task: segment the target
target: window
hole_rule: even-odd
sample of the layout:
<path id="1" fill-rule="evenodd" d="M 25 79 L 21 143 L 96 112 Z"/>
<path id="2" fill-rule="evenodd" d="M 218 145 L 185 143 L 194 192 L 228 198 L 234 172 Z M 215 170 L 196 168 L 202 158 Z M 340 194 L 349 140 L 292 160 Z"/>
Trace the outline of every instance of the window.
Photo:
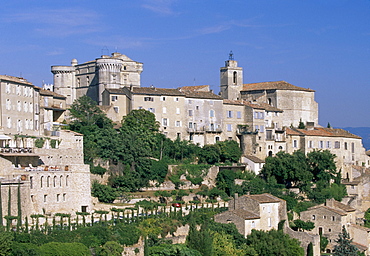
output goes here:
<path id="1" fill-rule="evenodd" d="M 113 107 L 115 113 L 119 113 L 119 107 L 115 106 L 116 107 Z"/>
<path id="2" fill-rule="evenodd" d="M 155 108 L 148 108 L 148 111 L 152 113 L 155 113 Z"/>
<path id="3" fill-rule="evenodd" d="M 21 111 L 21 102 L 19 101 L 17 101 L 17 110 L 20 111 Z"/>
<path id="4" fill-rule="evenodd" d="M 175 124 L 176 127 L 181 127 L 181 121 L 176 121 Z"/>
<path id="5" fill-rule="evenodd" d="M 216 136 L 215 139 L 216 142 L 220 141 L 220 137 L 218 136 Z"/>
<path id="6" fill-rule="evenodd" d="M 271 227 L 272 226 L 271 219 L 272 218 L 268 218 L 268 227 Z"/>
<path id="7" fill-rule="evenodd" d="M 329 141 L 327 141 L 327 148 L 331 148 L 331 142 Z"/>
<path id="8" fill-rule="evenodd" d="M 65 203 L 66 199 L 66 194 L 64 192 L 63 196 L 63 200 Z"/>
<path id="9" fill-rule="evenodd" d="M 319 148 L 324 148 L 324 144 L 323 141 L 319 141 Z"/>
<path id="10" fill-rule="evenodd" d="M 56 201 L 59 202 L 60 198 L 60 194 L 55 195 L 57 196 Z"/>
<path id="11" fill-rule="evenodd" d="M 332 221 L 335 221 L 335 216 L 332 216 Z"/>
<path id="12" fill-rule="evenodd" d="M 47 195 L 44 195 L 44 201 L 46 204 L 47 200 Z"/>
<path id="13" fill-rule="evenodd" d="M 168 119 L 167 118 L 163 118 L 162 120 L 162 124 L 163 126 L 167 126 L 168 124 Z"/>
<path id="14" fill-rule="evenodd" d="M 340 142 L 339 141 L 335 141 L 334 146 L 335 149 L 339 149 L 340 147 Z"/>
<path id="15" fill-rule="evenodd" d="M 189 112 L 189 116 L 193 116 L 193 110 L 192 110 L 187 111 Z"/>
<path id="16" fill-rule="evenodd" d="M 166 114 L 167 110 L 166 112 L 166 107 L 163 107 L 162 109 L 162 113 Z"/>
<path id="17" fill-rule="evenodd" d="M 166 97 L 162 96 L 161 99 L 163 101 L 167 100 L 166 99 Z"/>
<path id="18" fill-rule="evenodd" d="M 259 126 L 257 125 L 255 125 L 255 131 L 258 131 L 259 130 Z"/>
<path id="19" fill-rule="evenodd" d="M 180 108 L 176 108 L 176 114 L 180 114 Z"/>
<path id="20" fill-rule="evenodd" d="M 11 90 L 10 89 L 10 85 L 8 82 L 6 85 L 6 93 L 8 93 L 9 94 Z"/>
<path id="21" fill-rule="evenodd" d="M 69 175 L 67 175 L 66 178 L 66 185 L 68 188 L 68 183 Z"/>
<path id="22" fill-rule="evenodd" d="M 16 94 L 19 95 L 21 94 L 21 90 L 20 85 L 17 85 L 16 90 Z"/>
<path id="23" fill-rule="evenodd" d="M 40 179 L 40 188 L 44 187 L 43 186 L 43 177 L 44 179 L 43 175 Z"/>
<path id="24" fill-rule="evenodd" d="M 230 132 L 232 131 L 232 125 L 231 124 L 227 124 L 227 131 Z"/>
<path id="25" fill-rule="evenodd" d="M 211 116 L 209 117 L 214 117 L 214 110 L 210 110 L 209 115 Z"/>
<path id="26" fill-rule="evenodd" d="M 196 110 L 199 110 L 199 106 L 196 106 Z"/>
<path id="27" fill-rule="evenodd" d="M 312 215 L 312 220 L 316 220 L 316 216 L 314 215 Z"/>
<path id="28" fill-rule="evenodd" d="M 56 182 L 57 178 L 58 177 L 54 176 L 53 181 L 53 187 L 56 187 Z"/>
<path id="29" fill-rule="evenodd" d="M 191 104 L 192 104 L 192 100 L 188 100 L 188 103 Z"/>
<path id="30" fill-rule="evenodd" d="M 236 84 L 237 84 L 237 73 L 235 70 L 233 73 L 233 83 Z"/>
<path id="31" fill-rule="evenodd" d="M 264 132 L 264 125 L 261 125 L 260 128 L 260 132 Z"/>
<path id="32" fill-rule="evenodd" d="M 293 140 L 293 148 L 296 148 L 298 145 L 298 141 L 297 140 Z"/>
<path id="33" fill-rule="evenodd" d="M 351 152 L 354 153 L 355 151 L 355 147 L 354 143 L 351 143 Z"/>
<path id="34" fill-rule="evenodd" d="M 111 101 L 117 101 L 118 97 L 116 96 L 111 96 Z"/>
<path id="35" fill-rule="evenodd" d="M 31 175 L 30 180 L 30 189 L 33 189 L 33 178 Z"/>
<path id="36" fill-rule="evenodd" d="M 153 97 L 152 97 L 144 97 L 144 101 L 152 101 L 153 103 L 154 99 Z"/>
<path id="37" fill-rule="evenodd" d="M 7 110 L 11 110 L 11 103 L 10 99 L 6 99 L 6 108 Z"/>
<path id="38" fill-rule="evenodd" d="M 251 224 L 251 228 L 255 228 L 256 226 L 255 221 L 252 221 Z"/>
<path id="39" fill-rule="evenodd" d="M 12 127 L 11 122 L 11 118 L 9 117 L 7 117 L 7 128 L 11 128 Z"/>
<path id="40" fill-rule="evenodd" d="M 309 141 L 308 146 L 308 148 L 313 148 L 313 141 Z"/>
<path id="41" fill-rule="evenodd" d="M 348 145 L 346 141 L 344 144 L 345 151 L 346 150 L 348 149 Z"/>
<path id="42" fill-rule="evenodd" d="M 237 118 L 240 119 L 241 119 L 241 112 L 239 111 L 237 111 Z"/>
<path id="43" fill-rule="evenodd" d="M 232 118 L 233 117 L 232 112 L 233 111 L 227 111 L 227 118 Z"/>
<path id="44" fill-rule="evenodd" d="M 179 98 L 177 97 L 173 99 L 175 100 L 174 101 L 178 102 L 179 100 Z"/>
<path id="45" fill-rule="evenodd" d="M 189 122 L 188 126 L 189 128 L 193 128 L 193 123 L 191 122 Z"/>

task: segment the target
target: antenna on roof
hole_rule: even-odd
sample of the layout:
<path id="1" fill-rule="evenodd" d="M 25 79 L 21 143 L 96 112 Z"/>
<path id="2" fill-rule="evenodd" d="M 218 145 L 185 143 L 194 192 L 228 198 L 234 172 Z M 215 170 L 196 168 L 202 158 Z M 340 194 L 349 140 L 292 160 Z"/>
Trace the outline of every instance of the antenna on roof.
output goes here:
<path id="1" fill-rule="evenodd" d="M 234 60 L 233 52 L 231 51 L 230 50 L 229 56 L 229 60 Z"/>
<path id="2" fill-rule="evenodd" d="M 108 46 L 104 46 L 101 51 L 101 54 L 104 55 L 109 55 L 109 51 L 107 47 Z"/>

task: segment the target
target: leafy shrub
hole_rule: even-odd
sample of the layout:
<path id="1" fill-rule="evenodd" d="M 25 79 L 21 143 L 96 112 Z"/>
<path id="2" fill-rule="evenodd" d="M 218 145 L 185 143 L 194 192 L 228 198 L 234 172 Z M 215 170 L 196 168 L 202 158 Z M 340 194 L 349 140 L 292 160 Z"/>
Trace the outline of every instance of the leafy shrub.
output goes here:
<path id="1" fill-rule="evenodd" d="M 103 176 L 107 171 L 108 170 L 104 168 L 99 165 L 97 166 L 91 166 L 90 168 L 90 172 L 93 174 L 95 174 Z"/>
<path id="2" fill-rule="evenodd" d="M 103 185 L 96 181 L 94 181 L 94 182 L 92 185 L 92 194 L 95 198 L 96 196 L 100 202 L 109 203 L 111 203 L 116 199 L 117 195 L 116 190 L 113 188 L 107 185 Z"/>
<path id="3" fill-rule="evenodd" d="M 46 141 L 42 138 L 37 138 L 39 139 L 36 139 L 34 143 L 35 147 L 40 148 L 42 148 L 45 142 Z"/>

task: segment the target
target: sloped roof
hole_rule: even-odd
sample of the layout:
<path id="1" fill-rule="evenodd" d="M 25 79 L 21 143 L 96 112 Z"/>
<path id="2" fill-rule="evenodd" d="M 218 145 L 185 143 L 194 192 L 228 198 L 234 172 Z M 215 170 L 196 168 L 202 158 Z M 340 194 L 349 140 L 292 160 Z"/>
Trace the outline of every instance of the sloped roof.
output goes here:
<path id="1" fill-rule="evenodd" d="M 235 100 L 223 99 L 223 104 L 234 105 L 244 105 L 244 104 L 243 100 Z"/>
<path id="2" fill-rule="evenodd" d="M 208 85 L 199 85 L 197 86 L 185 86 L 178 88 L 180 91 L 209 91 L 210 86 Z"/>
<path id="3" fill-rule="evenodd" d="M 40 95 L 51 96 L 57 98 L 67 99 L 66 98 L 66 97 L 62 95 L 52 91 L 43 89 L 40 89 Z"/>
<path id="4" fill-rule="evenodd" d="M 316 205 L 318 206 L 314 206 L 307 209 L 307 211 L 309 211 L 321 208 L 325 209 L 338 214 L 339 215 L 344 216 L 348 214 L 344 211 L 340 209 L 337 209 L 323 205 Z"/>
<path id="5" fill-rule="evenodd" d="M 244 105 L 248 106 L 254 109 L 262 109 L 267 111 L 276 112 L 282 112 L 284 111 L 280 109 L 272 106 L 266 103 L 262 103 L 252 102 L 254 103 L 250 102 L 244 101 Z"/>
<path id="6" fill-rule="evenodd" d="M 338 208 L 346 212 L 352 212 L 356 210 L 352 207 L 348 205 L 346 205 L 338 201 L 334 200 L 333 203 L 334 203 L 334 207 Z"/>
<path id="7" fill-rule="evenodd" d="M 260 217 L 260 216 L 252 212 L 242 209 L 237 209 L 233 210 L 230 210 L 229 212 L 236 215 L 237 216 L 246 220 L 247 219 L 259 219 Z"/>
<path id="8" fill-rule="evenodd" d="M 246 195 L 244 196 L 250 198 L 259 202 L 260 203 L 272 203 L 279 202 L 283 201 L 283 200 L 272 195 L 267 193 L 263 193 L 265 194 Z"/>
<path id="9" fill-rule="evenodd" d="M 290 90 L 299 91 L 314 92 L 314 90 L 304 88 L 296 86 L 293 85 L 284 81 L 273 81 L 269 82 L 264 82 L 256 83 L 244 84 L 243 87 L 242 91 L 250 91 L 269 90 Z"/>
<path id="10" fill-rule="evenodd" d="M 360 139 L 362 138 L 342 129 L 330 128 L 314 127 L 314 129 L 310 130 L 294 128 L 287 128 L 286 130 L 286 134 L 289 135 L 301 135 L 312 136 L 331 137 L 342 137 Z"/>
<path id="11" fill-rule="evenodd" d="M 178 96 L 185 96 L 184 94 L 177 89 L 170 89 L 151 87 L 134 87 L 132 88 L 132 92 L 133 94 L 150 95 L 157 95 Z"/>
<path id="12" fill-rule="evenodd" d="M 265 161 L 255 156 L 251 155 L 245 155 L 243 156 L 255 163 L 265 163 Z"/>
<path id="13" fill-rule="evenodd" d="M 187 98 L 199 98 L 208 99 L 223 100 L 223 98 L 211 92 L 199 91 L 183 91 L 183 92 Z"/>
<path id="14" fill-rule="evenodd" d="M 25 84 L 29 85 L 34 86 L 32 83 L 21 77 L 17 77 L 6 75 L 0 75 L 0 80 L 5 80 L 17 83 Z"/>

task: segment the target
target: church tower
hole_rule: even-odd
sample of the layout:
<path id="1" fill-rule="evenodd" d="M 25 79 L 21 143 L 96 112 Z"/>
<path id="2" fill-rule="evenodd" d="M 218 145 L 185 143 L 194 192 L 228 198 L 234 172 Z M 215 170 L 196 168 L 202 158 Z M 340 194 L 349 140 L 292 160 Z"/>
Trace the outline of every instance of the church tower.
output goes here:
<path id="1" fill-rule="evenodd" d="M 238 67 L 238 63 L 234 59 L 233 54 L 231 51 L 229 55 L 229 60 L 225 61 L 225 67 L 221 67 L 220 70 L 220 96 L 225 99 L 234 100 L 239 100 L 240 98 L 240 91 L 242 90 L 243 86 L 243 69 L 240 67 Z"/>

